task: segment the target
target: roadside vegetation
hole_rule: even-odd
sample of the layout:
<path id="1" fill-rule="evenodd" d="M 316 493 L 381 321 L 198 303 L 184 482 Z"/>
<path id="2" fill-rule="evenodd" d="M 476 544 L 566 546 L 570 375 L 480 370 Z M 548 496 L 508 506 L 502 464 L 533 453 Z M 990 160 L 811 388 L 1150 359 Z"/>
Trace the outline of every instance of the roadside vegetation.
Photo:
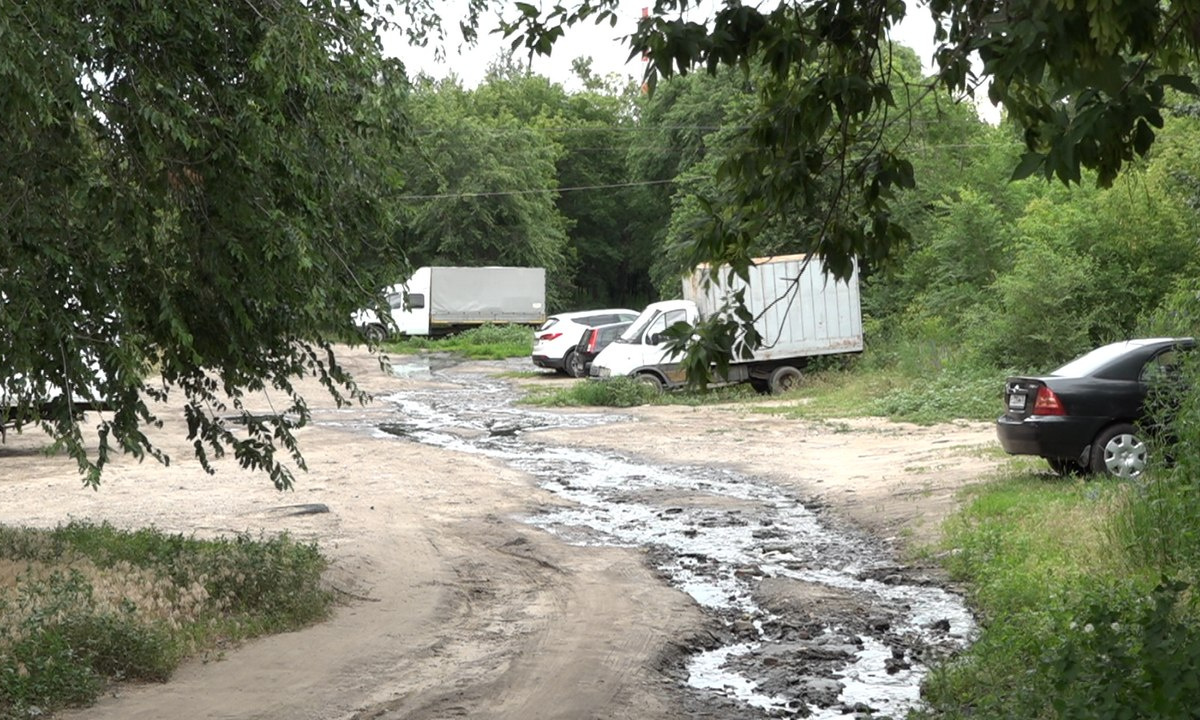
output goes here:
<path id="1" fill-rule="evenodd" d="M 299 543 L 287 537 L 202 540 L 150 530 L 122 531 L 105 524 L 72 523 L 53 530 L 24 529 L 0 526 L 0 719 L 9 720 L 39 716 L 67 706 L 87 705 L 112 682 L 126 680 L 165 681 L 184 658 L 217 653 L 244 639 L 298 628 L 326 618 L 334 599 L 320 581 L 326 562 L 314 545 Z"/>
<path id="2" fill-rule="evenodd" d="M 563 388 L 543 389 L 533 389 L 522 401 L 534 405 L 559 407 L 576 406 L 627 407 L 650 404 L 659 405 L 686 405 L 693 406 L 733 402 L 747 402 L 761 397 L 746 385 L 715 387 L 704 390 L 683 389 L 663 392 L 654 387 L 630 378 L 620 377 L 601 381 L 584 380 Z"/>
<path id="3" fill-rule="evenodd" d="M 443 337 L 435 338 L 416 336 L 400 338 L 383 343 L 382 349 L 385 353 L 398 354 L 415 354 L 423 352 L 447 352 L 473 359 L 501 359 L 530 355 L 533 344 L 533 329 L 522 325 L 486 325 Z"/>
<path id="4" fill-rule="evenodd" d="M 1007 472 L 969 490 L 962 510 L 947 523 L 941 556 L 952 577 L 965 583 L 982 625 L 977 641 L 960 657 L 938 668 L 927 682 L 926 694 L 933 718 L 1047 717 L 1098 720 L 1112 718 L 1193 718 L 1200 689 L 1200 513 L 1200 374 L 1192 367 L 1190 388 L 1171 424 L 1176 437 L 1153 457 L 1171 456 L 1133 483 L 1095 477 L 1069 479 L 1055 476 L 1037 459 L 1013 459 Z"/>

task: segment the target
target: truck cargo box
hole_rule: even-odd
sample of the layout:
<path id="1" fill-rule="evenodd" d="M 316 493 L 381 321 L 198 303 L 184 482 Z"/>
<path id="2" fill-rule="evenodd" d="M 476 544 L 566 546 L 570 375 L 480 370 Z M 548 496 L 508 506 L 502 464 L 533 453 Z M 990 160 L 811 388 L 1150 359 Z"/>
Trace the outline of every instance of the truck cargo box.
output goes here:
<path id="1" fill-rule="evenodd" d="M 755 351 L 753 360 L 758 361 L 863 351 L 863 339 L 858 272 L 856 266 L 849 280 L 839 281 L 826 275 L 820 258 L 802 255 L 790 255 L 755 260 L 756 265 L 749 268 L 749 283 L 731 274 L 726 266 L 717 272 L 704 265 L 683 281 L 683 297 L 695 303 L 701 317 L 709 317 L 719 312 L 733 294 L 743 289 L 746 307 L 757 319 L 755 327 L 762 337 L 762 345 Z"/>
<path id="2" fill-rule="evenodd" d="M 518 267 L 431 267 L 428 294 L 431 326 L 476 325 L 486 323 L 539 325 L 545 321 L 545 272 L 543 268 Z"/>

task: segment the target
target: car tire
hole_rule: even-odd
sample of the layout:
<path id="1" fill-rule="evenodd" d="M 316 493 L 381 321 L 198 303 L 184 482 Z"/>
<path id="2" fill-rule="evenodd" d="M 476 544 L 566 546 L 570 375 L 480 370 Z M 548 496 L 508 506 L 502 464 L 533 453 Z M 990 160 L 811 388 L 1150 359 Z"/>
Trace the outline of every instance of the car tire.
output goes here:
<path id="1" fill-rule="evenodd" d="M 792 366 L 780 366 L 771 373 L 768 386 L 771 394 L 782 394 L 793 390 L 799 387 L 803 376 L 799 369 Z"/>
<path id="2" fill-rule="evenodd" d="M 657 374 L 647 372 L 637 374 L 634 379 L 638 382 L 646 385 L 654 389 L 655 391 L 660 392 L 664 390 L 664 384 L 661 378 Z"/>
<path id="3" fill-rule="evenodd" d="M 557 370 L 560 373 L 574 378 L 571 368 L 576 354 L 573 348 L 566 352 L 563 358 L 562 367 Z"/>
<path id="4" fill-rule="evenodd" d="M 1084 474 L 1085 468 L 1074 459 L 1066 458 L 1047 457 L 1046 459 L 1050 467 L 1055 474 L 1061 477 L 1070 477 Z"/>
<path id="5" fill-rule="evenodd" d="M 571 377 L 578 378 L 586 377 L 587 371 L 586 362 L 582 356 L 576 351 L 569 352 L 564 361 L 568 373 Z"/>
<path id="6" fill-rule="evenodd" d="M 1095 474 L 1124 479 L 1136 479 L 1145 471 L 1149 458 L 1149 449 L 1140 431 L 1132 425 L 1125 423 L 1118 423 L 1103 430 L 1096 438 L 1092 445 L 1090 466 Z"/>

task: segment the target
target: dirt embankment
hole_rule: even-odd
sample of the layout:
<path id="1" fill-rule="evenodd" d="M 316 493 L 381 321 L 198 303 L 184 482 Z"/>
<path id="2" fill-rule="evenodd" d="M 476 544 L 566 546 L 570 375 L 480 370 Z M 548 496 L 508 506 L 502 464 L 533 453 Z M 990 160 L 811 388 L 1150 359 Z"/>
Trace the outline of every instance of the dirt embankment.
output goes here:
<path id="1" fill-rule="evenodd" d="M 166 427 L 156 435 L 173 460 L 169 467 L 120 459 L 111 466 L 99 491 L 82 489 L 75 469 L 66 458 L 45 456 L 46 439 L 38 433 L 11 435 L 0 449 L 0 523 L 51 526 L 75 519 L 198 534 L 286 532 L 318 542 L 333 562 L 329 580 L 347 599 L 330 621 L 303 631 L 264 639 L 187 665 L 167 684 L 117 687 L 94 707 L 63 715 L 81 718 L 635 718 L 738 717 L 738 709 L 689 697 L 678 681 L 678 656 L 704 626 L 703 614 L 690 598 L 659 581 L 638 549 L 571 546 L 515 518 L 562 501 L 522 474 L 481 456 L 457 453 L 370 432 L 372 427 L 395 419 L 395 408 L 385 403 L 336 410 L 314 383 L 307 388 L 319 423 L 300 432 L 309 469 L 292 493 L 278 494 L 264 477 L 242 472 L 228 459 L 209 477 L 190 456 L 181 417 L 164 411 Z M 979 448 L 991 443 L 990 427 L 915 428 L 872 421 L 826 424 L 797 422 L 735 408 L 648 407 L 630 410 L 627 423 L 538 433 L 547 442 L 609 448 L 677 464 L 720 464 L 770 478 L 826 505 L 882 537 L 927 540 L 953 504 L 954 490 L 995 465 Z M 382 395 L 437 381 L 402 378 L 380 372 L 375 357 L 347 348 L 343 360 L 368 391 Z M 324 503 L 329 513 L 291 516 L 281 505 Z"/>

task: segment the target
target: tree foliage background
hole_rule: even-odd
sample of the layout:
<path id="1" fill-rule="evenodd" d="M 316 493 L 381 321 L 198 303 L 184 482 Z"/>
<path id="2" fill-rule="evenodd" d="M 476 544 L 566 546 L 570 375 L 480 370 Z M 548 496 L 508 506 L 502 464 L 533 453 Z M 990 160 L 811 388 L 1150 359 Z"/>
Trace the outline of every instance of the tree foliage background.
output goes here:
<path id="1" fill-rule="evenodd" d="M 401 102 L 406 81 L 398 63 L 381 58 L 373 20 L 361 7 L 332 0 L 276 0 L 258 3 L 48 0 L 0 5 L 0 228 L 0 391 L 5 419 L 45 426 L 78 461 L 89 483 L 96 483 L 112 451 L 157 454 L 144 430 L 157 422 L 148 400 L 183 394 L 191 440 L 203 462 L 230 449 L 242 465 L 264 469 L 281 488 L 292 479 L 276 448 L 302 466 L 290 430 L 307 419 L 306 402 L 292 389 L 295 376 L 312 372 L 340 398 L 357 392 L 331 356 L 327 341 L 353 309 L 368 302 L 383 278 L 397 274 L 405 256 L 395 234 L 398 152 L 405 128 Z M 102 399 L 115 410 L 99 420 L 95 448 L 76 422 L 80 407 Z M 266 418 L 243 411 L 242 396 L 267 388 L 275 392 L 275 412 Z M 223 417 L 237 413 L 245 426 L 233 433 Z"/>
<path id="2" fill-rule="evenodd" d="M 959 363 L 985 368 L 1043 369 L 1097 343 L 1141 332 L 1192 332 L 1186 313 L 1173 312 L 1197 271 L 1196 113 L 1188 71 L 1190 13 L 1186 5 L 932 4 L 925 9 L 940 20 L 935 71 L 926 75 L 913 51 L 890 43 L 887 32 L 908 9 L 897 2 L 780 2 L 757 9 L 725 2 L 705 24 L 680 15 L 697 2 L 658 0 L 629 43 L 649 58 L 647 86 L 597 75 L 582 61 L 571 89 L 524 70 L 519 53 L 548 51 L 564 26 L 612 18 L 615 2 L 594 0 L 537 8 L 472 0 L 462 22 L 469 33 L 489 5 L 507 13 L 515 54 L 498 57 L 479 86 L 415 76 L 380 52 L 381 29 L 435 41 L 446 18 L 424 0 L 398 3 L 395 16 L 369 2 L 330 0 L 227 4 L 201 0 L 149 8 L 134 0 L 54 1 L 0 6 L 0 200 L 4 238 L 0 251 L 2 411 L 10 424 L 41 424 L 71 452 L 93 484 L 113 452 L 154 455 L 152 400 L 182 398 L 196 451 L 204 461 L 230 450 L 244 466 L 266 469 L 281 488 L 303 464 L 290 432 L 309 417 L 293 380 L 312 372 L 341 400 L 357 398 L 328 343 L 350 337 L 349 316 L 417 264 L 532 264 L 548 270 L 551 311 L 643 303 L 678 293 L 680 275 L 697 262 L 729 262 L 736 268 L 771 253 L 820 252 L 838 272 L 857 262 L 863 279 L 870 363 L 928 370 Z M 111 404 L 88 441 L 79 411 L 102 398 Z M 999 127 L 979 120 L 970 93 L 1005 110 Z M 274 410 L 264 416 L 246 411 L 245 398 L 266 393 Z M 970 53 L 982 58 L 982 75 L 972 76 Z"/>

